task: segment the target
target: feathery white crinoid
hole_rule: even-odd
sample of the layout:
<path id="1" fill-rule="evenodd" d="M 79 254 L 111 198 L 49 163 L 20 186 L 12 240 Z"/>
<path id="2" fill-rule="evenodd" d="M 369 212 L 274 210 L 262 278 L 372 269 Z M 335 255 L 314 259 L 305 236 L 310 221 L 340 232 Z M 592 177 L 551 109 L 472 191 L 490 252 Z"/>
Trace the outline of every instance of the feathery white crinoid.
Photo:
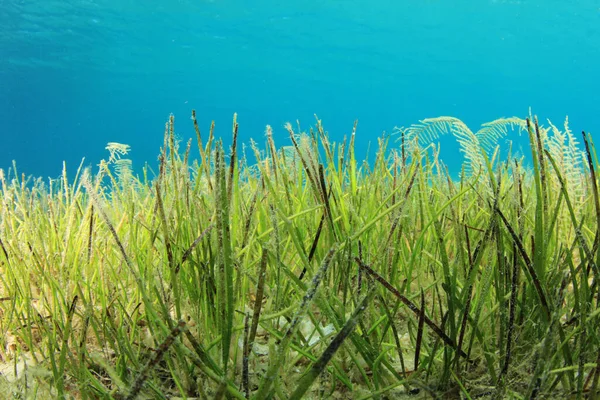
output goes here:
<path id="1" fill-rule="evenodd" d="M 130 146 L 126 144 L 123 144 L 115 142 L 108 142 L 106 148 L 110 154 L 109 158 L 108 163 L 113 163 L 120 159 L 124 155 L 128 154 L 130 150 Z"/>
<path id="2" fill-rule="evenodd" d="M 131 179 L 133 175 L 132 170 L 132 161 L 129 159 L 119 159 L 114 162 L 114 169 L 117 176 L 120 182 L 127 182 Z"/>
<path id="3" fill-rule="evenodd" d="M 484 153 L 490 158 L 496 150 L 499 139 L 507 136 L 510 131 L 516 131 L 520 134 L 526 127 L 526 120 L 516 117 L 502 118 L 483 124 L 481 129 L 476 132 L 471 131 L 466 124 L 459 119 L 453 117 L 441 116 L 442 117 L 424 119 L 408 128 L 396 128 L 396 134 L 402 134 L 410 152 L 416 149 L 421 149 L 438 139 L 440 135 L 451 133 L 460 145 L 460 150 L 463 154 L 465 159 L 465 172 L 470 175 L 478 173 L 485 165 Z"/>
<path id="4" fill-rule="evenodd" d="M 291 172 L 295 170 L 297 165 L 301 162 L 300 157 L 297 152 L 294 146 L 282 146 L 278 151 L 278 159 L 284 160 L 284 164 L 286 168 L 291 169 Z"/>
<path id="5" fill-rule="evenodd" d="M 581 198 L 585 190 L 585 172 L 584 165 L 585 155 L 583 151 L 579 146 L 579 143 L 568 126 L 568 116 L 564 123 L 564 131 L 562 131 L 548 120 L 550 126 L 548 130 L 550 134 L 546 136 L 545 143 L 550 154 L 556 163 L 559 170 L 564 179 L 567 190 L 573 193 L 575 199 Z"/>
<path id="6" fill-rule="evenodd" d="M 455 137 L 460 146 L 460 151 L 464 154 L 466 165 L 466 169 L 469 174 L 479 171 L 484 165 L 485 161 L 481 152 L 481 144 L 478 136 L 471 131 L 464 122 L 457 118 L 444 116 L 425 119 L 399 132 L 403 132 L 406 140 L 410 143 L 411 149 L 415 147 L 422 148 L 428 145 L 442 135 L 450 133 Z"/>
<path id="7" fill-rule="evenodd" d="M 503 117 L 487 123 L 482 124 L 482 128 L 476 133 L 483 148 L 487 153 L 493 152 L 499 140 L 509 135 L 509 131 L 515 131 L 515 129 L 520 136 L 523 131 L 526 131 L 526 120 L 516 117 L 505 118 Z"/>

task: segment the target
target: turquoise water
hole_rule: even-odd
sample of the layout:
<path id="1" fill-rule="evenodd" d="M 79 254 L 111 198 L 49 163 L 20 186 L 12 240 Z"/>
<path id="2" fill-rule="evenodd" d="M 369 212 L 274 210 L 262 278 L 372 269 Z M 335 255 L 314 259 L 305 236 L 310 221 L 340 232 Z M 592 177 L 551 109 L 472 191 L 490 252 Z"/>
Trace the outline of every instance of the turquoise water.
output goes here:
<path id="1" fill-rule="evenodd" d="M 395 1 L 186 1 L 70 0 L 52 1 L 0 0 L 0 168 L 8 168 L 15 159 L 21 173 L 52 177 L 60 174 L 63 159 L 74 170 L 85 156 L 85 165 L 94 165 L 107 156 L 106 143 L 112 141 L 130 144 L 134 166 L 140 167 L 146 161 L 155 166 L 166 120 L 171 112 L 176 116 L 176 132 L 184 140 L 194 135 L 189 113 L 196 108 L 201 126 L 206 134 L 211 118 L 216 120 L 217 134 L 230 137 L 232 113 L 238 113 L 242 143 L 252 138 L 262 143 L 266 123 L 273 126 L 277 144 L 290 144 L 282 124 L 299 120 L 304 129 L 313 124 L 316 112 L 335 141 L 350 133 L 354 119 L 359 119 L 357 143 L 361 154 L 383 131 L 391 132 L 395 126 L 407 126 L 423 118 L 450 115 L 462 119 L 474 130 L 482 123 L 504 116 L 527 116 L 529 108 L 542 119 L 549 118 L 559 126 L 568 114 L 572 130 L 599 132 L 600 76 L 600 4 L 596 0 L 568 1 L 543 0 Z M 452 138 L 443 138 L 443 158 L 455 172 L 462 161 Z"/>

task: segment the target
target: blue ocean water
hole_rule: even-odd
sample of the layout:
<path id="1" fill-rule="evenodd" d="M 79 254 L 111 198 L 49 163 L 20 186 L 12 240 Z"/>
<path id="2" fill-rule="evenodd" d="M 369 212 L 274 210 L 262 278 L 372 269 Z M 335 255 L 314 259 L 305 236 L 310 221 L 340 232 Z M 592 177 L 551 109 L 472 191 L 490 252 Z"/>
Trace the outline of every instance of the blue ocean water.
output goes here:
<path id="1" fill-rule="evenodd" d="M 542 119 L 549 118 L 559 126 L 568 114 L 572 130 L 599 132 L 600 77 L 600 3 L 596 0 L 450 0 L 293 1 L 189 0 L 0 0 L 0 168 L 7 169 L 15 159 L 20 172 L 44 177 L 60 175 L 63 159 L 73 171 L 85 156 L 85 165 L 94 165 L 107 156 L 106 143 L 111 141 L 129 144 L 134 165 L 155 164 L 168 114 L 175 114 L 177 134 L 184 140 L 195 136 L 190 119 L 191 109 L 197 109 L 200 126 L 206 135 L 211 120 L 216 120 L 216 133 L 230 139 L 232 114 L 237 111 L 242 143 L 252 138 L 263 144 L 266 124 L 272 125 L 278 145 L 290 144 L 283 123 L 298 120 L 305 129 L 314 124 L 316 112 L 333 139 L 339 141 L 351 132 L 354 119 L 358 119 L 357 143 L 360 154 L 383 133 L 425 118 L 446 115 L 459 117 L 475 131 L 480 124 L 504 116 L 528 116 L 529 108 Z M 462 160 L 452 137 L 442 138 L 443 160 L 456 171 Z"/>

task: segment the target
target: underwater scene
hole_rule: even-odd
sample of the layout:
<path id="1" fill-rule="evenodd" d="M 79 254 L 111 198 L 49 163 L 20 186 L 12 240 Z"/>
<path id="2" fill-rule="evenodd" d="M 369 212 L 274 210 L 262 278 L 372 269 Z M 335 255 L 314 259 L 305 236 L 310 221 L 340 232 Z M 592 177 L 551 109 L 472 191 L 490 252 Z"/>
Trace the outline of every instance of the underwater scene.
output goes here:
<path id="1" fill-rule="evenodd" d="M 600 399 L 600 211 L 598 142 L 600 90 L 600 3 L 594 0 L 418 0 L 277 1 L 205 0 L 1 0 L 0 13 L 0 399 Z"/>

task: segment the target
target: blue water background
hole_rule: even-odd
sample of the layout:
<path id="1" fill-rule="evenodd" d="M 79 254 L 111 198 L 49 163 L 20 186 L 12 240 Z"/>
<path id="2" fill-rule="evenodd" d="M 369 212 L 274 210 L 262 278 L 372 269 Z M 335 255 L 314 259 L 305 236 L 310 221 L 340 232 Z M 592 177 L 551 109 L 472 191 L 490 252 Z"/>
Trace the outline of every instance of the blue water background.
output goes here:
<path id="1" fill-rule="evenodd" d="M 559 126 L 568 114 L 572 130 L 599 132 L 600 76 L 600 3 L 596 0 L 569 1 L 543 0 L 478 0 L 266 1 L 216 0 L 212 1 L 50 0 L 0 0 L 0 168 L 7 169 L 15 159 L 20 172 L 44 177 L 60 175 L 63 159 L 73 171 L 86 156 L 85 165 L 94 165 L 109 155 L 104 148 L 110 140 L 131 145 L 134 166 L 138 168 L 146 161 L 155 166 L 168 114 L 175 114 L 177 134 L 184 140 L 195 136 L 189 115 L 195 107 L 204 136 L 212 119 L 216 120 L 216 133 L 230 140 L 232 114 L 237 111 L 242 143 L 252 138 L 263 144 L 266 123 L 272 125 L 278 145 L 290 144 L 283 123 L 299 120 L 304 128 L 313 125 L 316 112 L 333 139 L 340 142 L 358 118 L 357 147 L 361 157 L 383 131 L 391 132 L 395 126 L 407 126 L 424 118 L 445 115 L 459 117 L 475 131 L 480 124 L 504 116 L 526 117 L 530 108 L 542 119 L 549 118 Z M 455 173 L 463 160 L 452 137 L 442 139 L 443 158 Z"/>

